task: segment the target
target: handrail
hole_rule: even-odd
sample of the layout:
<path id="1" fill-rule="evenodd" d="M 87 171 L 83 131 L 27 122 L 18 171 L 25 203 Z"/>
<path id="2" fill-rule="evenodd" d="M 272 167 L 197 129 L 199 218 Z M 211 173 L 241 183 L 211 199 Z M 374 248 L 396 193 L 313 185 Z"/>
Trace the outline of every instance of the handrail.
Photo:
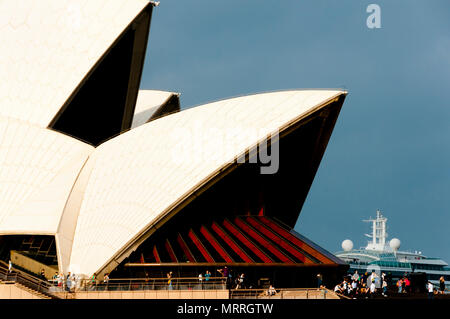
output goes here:
<path id="1" fill-rule="evenodd" d="M 211 277 L 207 278 L 191 277 L 163 278 L 159 278 L 150 278 L 110 279 L 106 281 L 102 281 L 90 279 L 84 279 L 76 281 L 76 287 L 72 290 L 77 291 L 100 291 L 123 290 L 191 290 L 195 289 L 206 290 L 211 289 L 226 290 L 226 277 Z"/>
<path id="2" fill-rule="evenodd" d="M 36 278 L 28 274 L 22 272 L 12 267 L 11 272 L 10 272 L 8 267 L 5 267 L 6 263 L 1 260 L 0 267 L 0 278 L 4 278 L 5 281 L 9 281 L 17 283 L 22 285 L 36 292 L 52 298 L 58 298 L 57 296 L 53 295 L 50 291 L 51 284 L 46 281 Z"/>
<path id="3" fill-rule="evenodd" d="M 11 272 L 7 268 L 0 264 L 0 279 L 4 279 L 21 284 L 26 287 L 46 296 L 54 298 L 68 298 L 72 292 L 95 291 L 119 291 L 142 290 L 223 290 L 227 290 L 225 277 L 209 277 L 207 281 L 206 278 L 192 277 L 188 277 L 170 278 L 170 283 L 168 278 L 135 278 L 125 279 L 115 278 L 103 283 L 98 280 L 87 279 L 79 280 L 77 284 L 70 290 L 66 290 L 67 286 L 61 287 L 60 291 L 57 290 L 55 285 L 15 270 Z M 331 290 L 324 288 L 288 288 L 276 289 L 276 294 L 272 296 L 268 294 L 268 289 L 230 289 L 230 298 L 292 298 L 292 292 L 304 292 L 307 299 L 309 300 L 313 294 L 317 298 L 317 292 L 322 292 L 323 299 L 327 299 L 327 294 L 335 294 Z M 342 299 L 343 296 L 336 295 Z"/>
<path id="4" fill-rule="evenodd" d="M 139 277 L 141 278 L 110 278 L 109 281 L 140 281 L 151 280 L 166 281 L 169 279 L 165 277 L 151 277 L 145 278 Z M 173 277 L 170 279 L 175 280 L 179 279 L 182 280 L 186 280 L 199 281 L 199 277 Z M 222 277 L 209 277 L 209 280 L 223 280 L 227 278 L 220 276 Z M 203 281 L 207 280 L 205 278 L 207 277 L 201 277 Z M 91 280 L 89 279 L 84 279 L 87 280 Z"/>
<path id="5" fill-rule="evenodd" d="M 339 296 L 329 289 L 325 288 L 281 288 L 275 289 L 275 293 L 272 295 L 269 294 L 269 289 L 265 289 L 234 289 L 230 290 L 230 298 L 247 298 L 256 299 L 260 298 L 269 299 L 288 299 L 295 298 L 295 295 L 292 295 L 292 293 L 296 293 L 303 292 L 306 299 L 317 299 L 318 293 L 324 298 L 322 299 L 328 299 L 326 295 L 335 295 L 340 298 L 343 296 Z"/>

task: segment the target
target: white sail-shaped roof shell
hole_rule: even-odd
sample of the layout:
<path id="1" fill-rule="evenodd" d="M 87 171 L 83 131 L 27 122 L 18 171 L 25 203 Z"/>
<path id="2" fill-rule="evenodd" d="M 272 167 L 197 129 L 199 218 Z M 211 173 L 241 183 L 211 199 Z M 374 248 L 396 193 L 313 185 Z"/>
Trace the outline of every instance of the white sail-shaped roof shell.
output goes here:
<path id="1" fill-rule="evenodd" d="M 99 146 L 93 153 L 88 162 L 92 169 L 85 191 L 78 218 L 70 261 L 72 267 L 82 274 L 88 275 L 102 270 L 127 249 L 160 218 L 175 208 L 180 201 L 189 196 L 240 155 L 270 134 L 282 129 L 318 110 L 345 93 L 341 91 L 325 90 L 304 90 L 279 92 L 260 94 L 224 100 L 193 108 L 150 122 L 117 137 Z M 222 144 L 220 132 L 231 132 L 234 128 L 236 134 L 229 140 L 233 145 Z M 238 133 L 249 128 L 254 128 L 255 135 Z M 207 156 L 198 158 L 199 152 Z"/>
<path id="2" fill-rule="evenodd" d="M 69 0 L 21 0 L 19 1 L 0 1 L 0 77 L 2 81 L 0 88 L 0 116 L 15 118 L 43 127 L 47 127 L 72 93 L 111 45 L 133 20 L 150 3 L 145 0 L 91 0 L 87 1 Z"/>
<path id="3" fill-rule="evenodd" d="M 132 122 L 131 128 L 135 128 L 149 121 L 152 117 L 171 97 L 175 95 L 180 95 L 177 93 L 164 91 L 154 90 L 139 90 L 136 103 L 134 114 Z"/>
<path id="4" fill-rule="evenodd" d="M 66 214 L 67 203 L 79 174 L 90 153 L 94 150 L 92 146 L 60 133 L 15 119 L 0 117 L 0 235 L 54 235 L 57 239 L 62 233 L 64 237 L 69 237 L 71 245 L 78 211 L 72 211 Z M 61 269 L 67 266 L 70 256 L 66 254 L 57 240 L 57 253 L 59 258 L 65 255 L 65 260 L 59 259 Z M 61 221 L 65 219 L 76 220 L 71 225 L 66 223 L 62 226 Z"/>
<path id="5" fill-rule="evenodd" d="M 82 142 L 62 134 L 19 121 L 0 117 L 0 234 L 56 234 L 59 222 L 65 203 L 76 178 L 88 156 L 94 148 Z"/>

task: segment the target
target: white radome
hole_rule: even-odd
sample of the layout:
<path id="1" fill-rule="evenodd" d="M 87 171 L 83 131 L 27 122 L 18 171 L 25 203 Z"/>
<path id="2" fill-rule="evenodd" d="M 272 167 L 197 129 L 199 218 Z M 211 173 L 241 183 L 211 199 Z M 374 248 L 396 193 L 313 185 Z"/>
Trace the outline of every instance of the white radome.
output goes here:
<path id="1" fill-rule="evenodd" d="M 389 245 L 390 246 L 392 250 L 396 251 L 400 248 L 401 242 L 399 239 L 395 238 L 394 238 L 390 240 Z"/>
<path id="2" fill-rule="evenodd" d="M 353 242 L 351 240 L 347 239 L 343 241 L 341 245 L 343 250 L 346 251 L 351 251 L 353 248 Z"/>

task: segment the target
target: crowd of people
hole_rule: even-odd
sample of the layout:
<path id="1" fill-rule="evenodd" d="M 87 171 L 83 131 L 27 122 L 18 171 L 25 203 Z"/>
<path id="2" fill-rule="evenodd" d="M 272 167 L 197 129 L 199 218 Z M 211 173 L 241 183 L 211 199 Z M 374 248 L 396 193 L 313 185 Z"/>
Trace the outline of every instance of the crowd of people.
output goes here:
<path id="1" fill-rule="evenodd" d="M 335 292 L 351 298 L 372 298 L 378 295 L 385 297 L 388 297 L 389 292 L 395 291 L 400 294 L 409 294 L 413 292 L 412 289 L 411 281 L 406 274 L 395 282 L 395 287 L 390 274 L 382 273 L 379 276 L 374 270 L 370 273 L 359 274 L 357 270 L 353 275 L 344 277 L 343 281 L 334 287 Z M 443 294 L 445 293 L 445 282 L 444 277 L 440 277 L 440 282 L 439 289 L 436 289 L 430 281 L 427 282 L 425 287 L 429 298 L 438 293 Z"/>
<path id="2" fill-rule="evenodd" d="M 74 290 L 79 280 L 76 275 L 70 272 L 69 271 L 67 275 L 66 276 L 62 273 L 55 272 L 51 279 L 49 280 L 53 285 L 57 287 L 61 290 L 65 290 L 69 292 Z M 42 280 L 46 280 L 45 271 L 46 270 L 42 269 L 41 272 L 40 276 Z"/>
<path id="3" fill-rule="evenodd" d="M 236 274 L 230 269 L 226 265 L 222 268 L 217 270 L 217 277 L 223 278 L 218 280 L 225 284 L 227 289 L 239 289 L 252 288 L 247 285 L 246 277 L 244 273 Z M 207 271 L 198 274 L 198 282 L 201 287 L 206 287 L 210 284 L 217 284 L 217 281 L 211 282 L 212 274 L 209 270 L 205 270 Z M 169 290 L 173 289 L 173 271 L 166 272 L 166 280 L 167 286 Z"/>
<path id="4" fill-rule="evenodd" d="M 95 273 L 87 280 L 83 280 L 73 273 L 69 272 L 65 275 L 62 273 L 55 272 L 55 273 L 49 281 L 56 287 L 60 290 L 64 290 L 68 292 L 72 292 L 76 290 L 75 289 L 80 287 L 80 285 L 94 287 L 100 286 L 103 287 L 107 287 L 109 280 L 109 273 L 104 273 L 102 281 L 98 281 Z M 47 280 L 45 275 L 45 271 L 46 270 L 42 269 L 40 276 L 42 280 Z"/>
<path id="5" fill-rule="evenodd" d="M 217 273 L 224 279 L 222 279 L 224 284 L 226 285 L 227 289 L 243 289 L 247 288 L 247 284 L 245 275 L 246 274 L 242 273 L 236 275 L 233 271 L 226 266 L 222 268 L 217 270 Z M 211 276 L 211 274 L 207 269 L 205 273 L 206 274 L 199 274 L 199 280 L 202 284 L 203 280 L 208 281 Z"/>
<path id="6" fill-rule="evenodd" d="M 357 271 L 351 276 L 346 276 L 343 281 L 335 286 L 334 291 L 337 293 L 353 298 L 372 298 L 381 291 L 381 296 L 387 297 L 389 277 L 383 272 L 379 277 L 374 270 L 371 274 L 365 273 L 360 275 Z"/>

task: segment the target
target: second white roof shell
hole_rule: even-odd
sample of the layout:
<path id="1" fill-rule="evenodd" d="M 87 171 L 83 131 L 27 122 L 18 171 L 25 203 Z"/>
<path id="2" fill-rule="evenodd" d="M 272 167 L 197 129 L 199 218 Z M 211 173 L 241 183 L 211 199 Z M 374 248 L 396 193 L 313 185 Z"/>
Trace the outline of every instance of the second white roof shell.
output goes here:
<path id="1" fill-rule="evenodd" d="M 224 100 L 193 108 L 153 121 L 119 136 L 99 146 L 88 161 L 93 168 L 87 185 L 78 219 L 70 262 L 72 267 L 82 274 L 89 275 L 102 269 L 109 264 L 126 249 L 157 220 L 176 206 L 178 202 L 193 192 L 238 156 L 267 136 L 329 103 L 346 93 L 342 91 L 330 90 L 304 90 L 266 93 Z M 223 132 L 232 137 L 223 143 Z M 240 134 L 249 129 L 253 129 L 252 134 Z"/>

